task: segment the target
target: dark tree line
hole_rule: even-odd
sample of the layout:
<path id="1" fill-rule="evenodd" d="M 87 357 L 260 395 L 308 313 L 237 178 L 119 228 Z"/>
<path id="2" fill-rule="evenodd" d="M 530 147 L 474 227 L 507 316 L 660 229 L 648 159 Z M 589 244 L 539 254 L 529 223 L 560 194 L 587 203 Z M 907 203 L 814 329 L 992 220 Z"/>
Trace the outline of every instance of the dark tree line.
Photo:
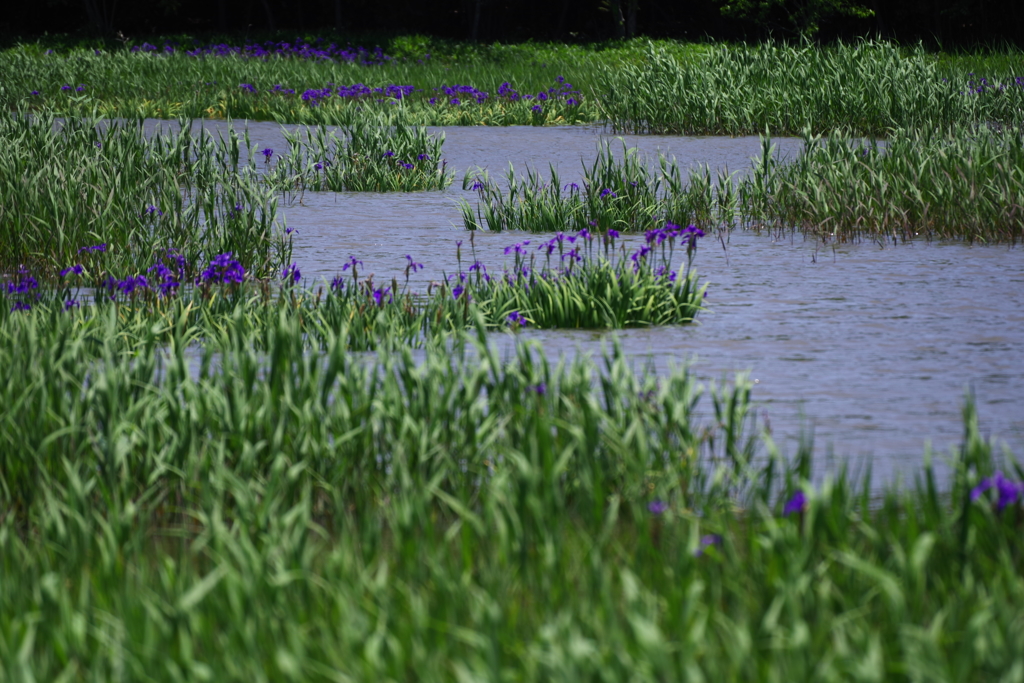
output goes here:
<path id="1" fill-rule="evenodd" d="M 589 41 L 640 36 L 694 39 L 758 40 L 766 37 L 791 38 L 801 32 L 792 20 L 808 7 L 843 5 L 845 0 L 42 0 L 9 4 L 0 17 L 0 33 L 9 36 L 32 36 L 46 32 L 134 37 L 184 33 L 203 35 L 230 33 L 241 38 L 279 32 L 362 34 L 417 33 L 452 39 L 491 41 L 551 40 Z M 1009 42 L 1024 46 L 1024 0 L 857 0 L 855 12 L 823 12 L 813 35 L 817 40 L 851 39 L 861 36 L 881 36 L 907 42 L 922 41 L 947 48 Z"/>

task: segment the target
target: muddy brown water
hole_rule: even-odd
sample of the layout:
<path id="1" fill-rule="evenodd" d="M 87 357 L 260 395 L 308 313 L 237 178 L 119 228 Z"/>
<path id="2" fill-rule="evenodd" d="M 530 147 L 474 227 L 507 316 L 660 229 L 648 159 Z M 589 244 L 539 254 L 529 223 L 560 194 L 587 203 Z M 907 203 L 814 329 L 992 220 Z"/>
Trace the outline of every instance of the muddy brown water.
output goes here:
<path id="1" fill-rule="evenodd" d="M 799 235 L 780 237 L 735 230 L 723 244 L 706 237 L 694 263 L 708 286 L 707 310 L 696 325 L 606 332 L 525 330 L 519 337 L 538 340 L 548 355 L 598 353 L 615 336 L 628 354 L 664 373 L 674 364 L 690 363 L 697 378 L 717 381 L 745 370 L 755 383 L 752 394 L 760 418 L 767 421 L 784 452 L 793 453 L 800 435 L 813 431 L 816 455 L 862 466 L 870 462 L 877 483 L 918 472 L 926 443 L 933 445 L 938 463 L 960 442 L 965 391 L 974 394 L 982 431 L 1004 441 L 1018 457 L 1024 456 L 1024 257 L 1020 248 L 927 242 L 883 246 L 869 241 L 826 248 Z M 374 273 L 377 281 L 403 278 L 406 253 L 427 267 L 410 280 L 414 290 L 457 270 L 456 243 L 462 241 L 463 267 L 472 261 L 467 233 L 462 227 L 456 199 L 476 196 L 461 189 L 462 173 L 477 166 L 500 176 L 511 162 L 516 169 L 557 167 L 563 183 L 580 179 L 583 163 L 592 163 L 600 140 L 616 138 L 596 128 L 474 128 L 447 128 L 444 155 L 457 181 L 445 192 L 398 194 L 310 193 L 280 209 L 285 222 L 297 231 L 293 256 L 310 286 L 334 276 L 351 254 L 364 261 L 363 274 Z M 622 136 L 623 141 L 653 158 L 660 152 L 676 158 L 683 167 L 700 164 L 743 172 L 761 149 L 758 138 Z M 494 272 L 505 262 L 504 247 L 529 239 L 535 245 L 546 236 L 521 233 L 478 233 L 475 237 L 476 256 Z M 255 149 L 288 150 L 279 124 L 248 123 Z M 775 140 L 778 154 L 794 157 L 800 149 L 799 139 Z M 497 334 L 496 343 L 509 345 L 513 335 Z"/>

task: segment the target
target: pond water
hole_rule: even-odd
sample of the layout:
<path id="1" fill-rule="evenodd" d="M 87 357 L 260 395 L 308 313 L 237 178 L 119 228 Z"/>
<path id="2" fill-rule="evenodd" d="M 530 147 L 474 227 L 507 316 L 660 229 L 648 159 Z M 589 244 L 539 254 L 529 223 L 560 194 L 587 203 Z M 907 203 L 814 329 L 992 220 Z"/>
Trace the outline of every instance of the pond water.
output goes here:
<path id="1" fill-rule="evenodd" d="M 628 353 L 660 370 L 689 362 L 700 379 L 719 380 L 749 370 L 756 407 L 785 452 L 794 453 L 800 435 L 813 429 L 816 455 L 872 466 L 876 482 L 919 470 L 926 441 L 943 455 L 960 442 L 965 391 L 975 395 L 982 431 L 1005 441 L 1019 458 L 1024 448 L 1024 253 L 1015 248 L 927 242 L 895 245 L 866 242 L 827 247 L 799 235 L 779 237 L 736 230 L 717 241 L 709 235 L 700 246 L 694 266 L 709 284 L 707 308 L 696 325 L 603 333 L 574 331 L 525 331 L 519 336 L 539 340 L 548 355 L 598 352 L 615 335 Z M 475 204 L 475 194 L 461 190 L 461 175 L 474 166 L 488 169 L 494 178 L 512 163 L 516 169 L 557 167 L 563 183 L 578 180 L 602 139 L 615 138 L 595 128 L 447 128 L 444 155 L 457 180 L 446 192 L 402 194 L 311 193 L 281 209 L 288 226 L 297 230 L 294 258 L 311 283 L 333 277 L 350 254 L 365 261 L 363 273 L 374 273 L 378 281 L 402 276 L 406 253 L 427 266 L 410 284 L 416 291 L 456 270 L 456 243 L 462 239 L 463 264 L 473 261 L 456 202 L 461 197 Z M 743 172 L 761 149 L 758 138 L 623 137 L 624 142 L 655 158 L 658 152 L 675 157 L 684 168 L 699 164 Z M 538 244 L 542 236 L 519 233 L 477 233 L 474 238 L 476 254 L 494 273 L 504 262 L 503 248 L 526 239 Z M 279 124 L 249 123 L 254 144 L 287 151 Z M 800 151 L 800 140 L 776 140 L 778 154 L 791 157 Z M 495 336 L 500 344 L 510 344 L 511 334 Z"/>

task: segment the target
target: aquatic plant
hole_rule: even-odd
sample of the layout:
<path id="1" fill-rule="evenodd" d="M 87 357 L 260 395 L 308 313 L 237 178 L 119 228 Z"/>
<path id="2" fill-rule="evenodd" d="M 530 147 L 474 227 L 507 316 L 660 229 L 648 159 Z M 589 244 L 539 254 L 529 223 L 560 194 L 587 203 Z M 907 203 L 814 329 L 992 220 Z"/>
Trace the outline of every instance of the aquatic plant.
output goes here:
<path id="1" fill-rule="evenodd" d="M 636 148 L 629 148 L 623 142 L 621 156 L 616 158 L 612 143 L 599 145 L 597 157 L 591 165 L 583 164 L 583 182 L 563 184 L 553 165 L 547 179 L 534 169 L 527 169 L 525 176 L 517 176 L 511 165 L 506 174 L 504 186 L 492 180 L 486 171 L 465 174 L 462 188 L 478 192 L 477 208 L 464 200 L 459 203 L 466 229 L 515 230 L 528 232 L 591 231 L 645 232 L 665 223 L 695 224 L 705 228 L 713 226 L 732 227 L 737 210 L 733 181 L 727 172 L 720 170 L 716 185 L 707 166 L 690 169 L 685 181 L 676 161 L 659 156 L 659 171 L 654 173 Z"/>
<path id="2" fill-rule="evenodd" d="M 450 185 L 453 177 L 442 157 L 443 134 L 434 137 L 421 127 L 409 127 L 400 122 L 385 128 L 386 121 L 366 117 L 357 123 L 342 129 L 340 137 L 333 132 L 328 134 L 323 127 L 301 130 L 286 134 L 291 148 L 289 155 L 281 159 L 266 181 L 283 189 L 301 188 L 316 191 L 421 191 L 442 189 Z"/>
<path id="3" fill-rule="evenodd" d="M 69 119 L 58 123 L 51 112 L 19 112 L 0 121 L 0 171 L 5 179 L 0 188 L 0 273 L 26 264 L 47 277 L 71 264 L 86 245 L 101 241 L 117 246 L 86 251 L 90 275 L 99 276 L 104 267 L 112 272 L 140 272 L 153 263 L 151 259 L 171 246 L 184 250 L 190 265 L 228 251 L 257 277 L 269 277 L 288 262 L 292 233 L 277 223 L 277 200 L 308 190 L 412 191 L 444 188 L 452 181 L 441 155 L 443 139 L 400 124 L 386 129 L 387 120 L 367 119 L 342 131 L 340 138 L 321 129 L 290 132 L 291 151 L 254 150 L 246 131 L 230 130 L 218 139 L 203 130 L 192 132 L 192 121 L 178 121 L 178 131 L 162 130 L 146 135 L 140 121 L 104 122 L 94 119 Z"/>
<path id="4" fill-rule="evenodd" d="M 698 239 L 705 234 L 693 225 L 683 228 L 670 223 L 646 233 L 646 244 L 630 253 L 625 247 L 617 248 L 615 231 L 603 235 L 584 229 L 574 235 L 561 233 L 533 247 L 529 241 L 510 246 L 505 250 L 513 262 L 500 274 L 490 275 L 478 261 L 448 278 L 455 303 L 462 299 L 473 304 L 490 326 L 557 328 L 619 328 L 692 322 L 702 307 L 706 285 L 701 288 L 691 267 Z M 686 260 L 676 265 L 677 249 L 686 253 Z"/>
<path id="5" fill-rule="evenodd" d="M 149 45 L 146 49 L 104 52 L 83 51 L 70 56 L 35 54 L 28 50 L 0 51 L 0 69 L 16 78 L 0 94 L 0 104 L 51 109 L 71 116 L 228 118 L 266 120 L 313 125 L 352 125 L 368 110 L 401 114 L 406 125 L 537 125 L 594 121 L 596 113 L 587 88 L 573 85 L 569 79 L 528 62 L 472 63 L 453 66 L 422 57 L 414 67 L 404 60 L 392 60 L 382 53 L 348 52 L 336 47 L 291 45 L 284 46 L 217 46 L 201 52 Z M 597 52 L 557 60 L 572 73 L 591 74 Z"/>
<path id="6" fill-rule="evenodd" d="M 403 285 L 394 276 L 389 284 L 374 282 L 372 275 L 360 278 L 361 261 L 352 255 L 327 288 L 304 289 L 298 263 L 283 267 L 274 290 L 269 279 L 254 278 L 231 251 L 211 256 L 204 265 L 191 263 L 176 249 L 167 249 L 144 271 L 125 276 L 76 264 L 61 271 L 60 286 L 39 290 L 37 281 L 26 268 L 5 284 L 10 312 L 27 311 L 45 300 L 50 311 L 91 302 L 97 306 L 118 305 L 126 316 L 160 321 L 170 329 L 172 320 L 187 320 L 214 334 L 220 315 L 246 315 L 251 330 L 261 330 L 283 305 L 300 317 L 313 347 L 325 344 L 329 331 L 347 327 L 350 348 L 365 350 L 400 344 L 421 346 L 449 331 L 463 331 L 478 322 L 490 329 L 517 327 L 606 329 L 692 322 L 702 308 L 704 292 L 691 265 L 702 230 L 670 224 L 647 233 L 647 244 L 632 253 L 616 246 L 617 232 L 596 236 L 585 230 L 575 235 L 558 234 L 528 258 L 524 243 L 508 247 L 514 262 L 499 274 L 477 260 L 442 283 L 432 283 L 425 294 L 410 291 L 409 276 L 424 267 L 407 254 Z"/>
<path id="7" fill-rule="evenodd" d="M 617 131 L 644 133 L 749 135 L 769 132 L 773 135 L 799 134 L 806 129 L 818 135 L 839 128 L 863 135 L 887 135 L 898 129 L 924 130 L 993 121 L 1008 123 L 1021 122 L 1024 109 L 1024 88 L 1018 74 L 993 75 L 987 87 L 968 75 L 941 70 L 936 61 L 919 48 L 907 50 L 891 43 L 869 41 L 825 47 L 808 44 L 796 46 L 773 43 L 738 47 L 716 46 L 697 59 L 680 61 L 662 48 L 651 47 L 645 59 L 612 67 L 603 65 L 596 90 L 603 118 Z"/>
<path id="8" fill-rule="evenodd" d="M 106 678 L 111 671 L 168 681 L 185 674 L 220 679 L 268 676 L 308 680 L 442 678 L 457 669 L 482 677 L 583 679 L 597 676 L 744 679 L 761 675 L 885 678 L 887 671 L 933 669 L 989 679 L 1010 672 L 1024 650 L 1019 500 L 998 509 L 979 489 L 996 477 L 992 445 L 980 437 L 970 404 L 965 411 L 965 439 L 945 488 L 928 460 L 913 485 L 873 496 L 869 484 L 840 471 L 813 478 L 807 457 L 786 461 L 748 418 L 749 384 L 704 393 L 684 369 L 659 377 L 644 375 L 616 348 L 596 362 L 584 358 L 557 364 L 526 343 L 502 360 L 479 328 L 472 339 L 449 336 L 417 357 L 400 348 L 371 358 L 346 352 L 346 326 L 328 330 L 323 353 L 308 353 L 302 317 L 285 298 L 260 332 L 239 312 L 220 317 L 216 331 L 197 328 L 185 317 L 137 325 L 138 336 L 123 335 L 126 309 L 91 307 L 69 313 L 4 314 L 0 328 L 0 586 L 0 672 L 49 680 L 67 671 Z M 798 514 L 783 515 L 797 490 L 805 493 Z M 1001 464 L 1014 482 L 1023 478 L 1018 465 Z M 709 399 L 716 418 L 702 419 L 699 406 Z"/>
<path id="9" fill-rule="evenodd" d="M 276 192 L 262 183 L 255 172 L 240 164 L 242 138 L 233 132 L 224 140 L 215 141 L 210 135 L 188 133 L 190 122 L 180 122 L 186 133 L 163 132 L 147 138 L 139 121 L 103 122 L 93 119 L 56 120 L 51 112 L 18 112 L 0 119 L 0 176 L 0 272 L 10 272 L 24 264 L 42 278 L 53 277 L 62 269 L 80 262 L 94 278 L 104 271 L 140 273 L 152 263 L 152 257 L 173 245 L 185 250 L 189 263 L 196 263 L 201 256 L 231 251 L 259 276 L 269 273 L 288 251 L 288 242 L 276 223 Z"/>
<path id="10" fill-rule="evenodd" d="M 737 184 L 740 210 L 749 224 L 776 230 L 798 229 L 827 240 L 867 239 L 901 241 L 919 237 L 1014 243 L 1024 238 L 1021 208 L 1024 204 L 1024 135 L 1019 128 L 974 126 L 932 131 L 899 131 L 884 142 L 858 139 L 840 130 L 827 138 L 805 135 L 804 149 L 798 158 L 782 163 L 773 156 L 768 140 L 762 140 L 763 150 L 749 175 Z"/>

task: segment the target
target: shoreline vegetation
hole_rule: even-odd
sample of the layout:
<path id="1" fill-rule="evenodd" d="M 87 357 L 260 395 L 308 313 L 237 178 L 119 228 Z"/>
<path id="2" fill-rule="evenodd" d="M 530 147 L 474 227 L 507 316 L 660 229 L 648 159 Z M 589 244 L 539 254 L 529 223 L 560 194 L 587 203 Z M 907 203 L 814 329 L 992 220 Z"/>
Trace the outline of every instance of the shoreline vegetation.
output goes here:
<path id="1" fill-rule="evenodd" d="M 182 45 L 178 40 L 102 49 L 78 47 L 58 52 L 30 42 L 0 52 L 0 69 L 6 76 L 0 102 L 6 108 L 23 105 L 47 108 L 66 115 L 143 118 L 224 118 L 335 125 L 351 124 L 357 111 L 400 109 L 410 125 L 534 125 L 604 123 L 619 131 L 674 134 L 777 135 L 821 134 L 840 127 L 861 135 L 887 135 L 900 128 L 947 128 L 954 125 L 1020 121 L 1024 93 L 1024 58 L 1012 47 L 981 56 L 926 53 L 925 49 L 869 40 L 832 46 L 767 44 L 755 45 L 706 44 L 637 40 L 593 46 L 542 44 L 477 46 L 448 46 L 447 54 L 433 54 L 421 43 L 399 44 L 401 56 L 313 41 L 291 43 Z"/>
<path id="2" fill-rule="evenodd" d="M 553 359 L 529 339 L 529 330 L 692 324 L 704 307 L 695 261 L 703 236 L 738 228 L 802 232 L 821 241 L 943 239 L 1014 245 L 1024 237 L 1024 65 L 1018 52 L 951 56 L 871 41 L 833 47 L 622 42 L 603 46 L 440 46 L 411 38 L 394 53 L 313 42 L 69 47 L 24 43 L 0 54 L 0 266 L 0 681 L 41 680 L 845 680 L 1012 680 L 1024 662 L 1024 474 L 1018 455 L 983 437 L 971 396 L 964 400 L 962 445 L 946 456 L 927 452 L 913 481 L 874 485 L 871 472 L 817 471 L 812 442 L 783 454 L 757 416 L 746 376 L 701 387 L 684 366 L 659 375 L 639 370 L 613 340 L 601 358 Z M 605 144 L 576 185 L 529 170 L 502 183 L 467 168 L 462 185 L 478 198 L 461 206 L 467 237 L 456 246 L 457 271 L 415 293 L 409 281 L 422 267 L 411 254 L 390 281 L 374 281 L 351 254 L 331 283 L 308 284 L 293 257 L 294 231 L 278 220 L 278 204 L 307 192 L 444 190 L 455 179 L 429 126 L 596 124 L 641 133 L 762 135 L 762 153 L 740 180 Z M 200 119 L 247 117 L 303 125 L 287 133 L 288 149 L 257 149 L 243 129 L 202 133 Z M 511 230 L 504 268 L 477 259 L 474 230 Z M 802 156 L 775 160 L 770 138 L 803 135 Z M 145 135 L 145 118 L 171 119 L 157 134 Z M 496 334 L 514 340 L 503 357 L 495 348 Z"/>
<path id="3" fill-rule="evenodd" d="M 246 315 L 228 314 L 210 332 L 181 316 L 126 337 L 114 307 L 98 308 L 88 325 L 57 310 L 45 316 L 11 315 L 0 328 L 4 415 L 0 461 L 4 507 L 0 522 L 0 653 L 6 671 L 36 676 L 173 680 L 177 676 L 235 680 L 250 676 L 302 680 L 447 678 L 462 670 L 482 679 L 600 678 L 755 677 L 767 670 L 781 676 L 890 681 L 920 670 L 981 680 L 1000 675 L 1024 656 L 1020 527 L 1024 514 L 1021 468 L 998 459 L 967 402 L 963 448 L 948 458 L 950 489 L 940 489 L 929 456 L 914 483 L 871 495 L 868 480 L 840 471 L 823 480 L 814 476 L 810 449 L 784 459 L 754 422 L 747 380 L 702 391 L 683 369 L 661 378 L 639 374 L 616 348 L 603 359 L 554 363 L 528 343 L 500 360 L 479 323 L 470 338 L 449 337 L 417 359 L 402 345 L 367 360 L 347 352 L 347 326 L 327 328 L 321 354 L 308 354 L 299 317 L 286 305 L 256 333 Z M 698 401 L 709 402 L 713 420 L 699 418 Z"/>

